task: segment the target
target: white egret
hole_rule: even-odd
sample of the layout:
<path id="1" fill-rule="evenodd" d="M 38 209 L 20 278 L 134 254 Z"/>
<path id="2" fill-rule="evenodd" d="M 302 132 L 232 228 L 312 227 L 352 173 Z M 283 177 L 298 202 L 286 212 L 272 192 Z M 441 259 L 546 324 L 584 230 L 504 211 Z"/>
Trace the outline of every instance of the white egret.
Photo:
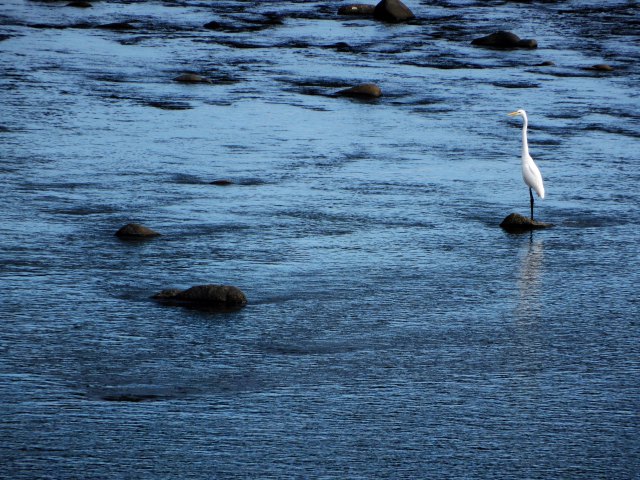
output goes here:
<path id="1" fill-rule="evenodd" d="M 532 221 L 534 218 L 533 210 L 534 208 L 534 198 L 532 192 L 532 188 L 542 200 L 544 198 L 545 194 L 542 176 L 539 169 L 533 160 L 529 153 L 527 137 L 528 118 L 525 110 L 519 108 L 519 110 L 509 113 L 508 116 L 520 116 L 523 118 L 522 141 L 522 174 L 524 182 L 529 186 L 530 199 L 531 219 Z"/>

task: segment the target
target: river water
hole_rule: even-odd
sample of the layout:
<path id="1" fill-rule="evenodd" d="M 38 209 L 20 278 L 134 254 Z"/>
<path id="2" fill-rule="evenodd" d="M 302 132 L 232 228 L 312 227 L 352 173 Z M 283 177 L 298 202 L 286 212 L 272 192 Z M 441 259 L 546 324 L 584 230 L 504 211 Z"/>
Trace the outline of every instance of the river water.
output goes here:
<path id="1" fill-rule="evenodd" d="M 640 118 L 640 8 L 636 1 L 517 2 L 458 0 L 406 2 L 418 19 L 399 26 L 337 15 L 338 1 L 113 1 L 82 9 L 55 2 L 4 0 L 0 12 L 0 172 L 3 213 L 0 223 L 0 401 L 0 459 L 3 478 L 604 478 L 631 479 L 640 476 L 639 186 Z M 519 235 L 507 234 L 497 226 L 511 211 L 528 215 L 529 197 L 520 172 L 520 119 L 505 115 L 520 107 L 529 111 L 529 147 L 544 176 L 547 198 L 536 201 L 536 217 L 556 227 Z M 218 314 L 158 305 L 148 298 L 159 290 L 209 283 L 237 285 L 246 293 L 250 304 L 236 313 Z M 537 50 L 497 51 L 470 46 L 471 39 L 502 29 L 539 41 Z M 121 242 L 113 233 L 125 223 L 140 222 L 163 235 L 140 243 Z M 363 82 L 377 82 L 384 96 L 370 102 L 334 96 L 338 90 Z M 172 80 L 184 72 L 198 73 L 213 82 L 186 86 Z M 127 21 L 132 28 L 112 31 L 99 25 Z M 609 73 L 587 69 L 603 62 L 615 68 Z M 221 178 L 234 182 L 224 188 L 209 183 Z"/>

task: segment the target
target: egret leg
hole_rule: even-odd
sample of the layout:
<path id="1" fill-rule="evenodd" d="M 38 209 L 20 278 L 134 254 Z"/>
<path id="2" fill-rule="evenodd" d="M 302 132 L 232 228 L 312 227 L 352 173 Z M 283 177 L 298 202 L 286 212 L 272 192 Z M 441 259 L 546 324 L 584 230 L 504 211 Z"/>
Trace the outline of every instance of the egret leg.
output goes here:
<path id="1" fill-rule="evenodd" d="M 534 208 L 534 199 L 531 188 L 529 188 L 530 198 L 530 202 L 531 218 L 532 222 L 534 220 L 534 216 L 533 212 Z"/>

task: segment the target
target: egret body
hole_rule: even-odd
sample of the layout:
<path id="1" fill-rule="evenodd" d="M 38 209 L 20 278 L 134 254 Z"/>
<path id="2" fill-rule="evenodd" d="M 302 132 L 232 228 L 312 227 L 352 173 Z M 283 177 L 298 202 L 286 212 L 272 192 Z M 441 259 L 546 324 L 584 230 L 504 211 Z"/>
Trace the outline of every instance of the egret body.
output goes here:
<path id="1" fill-rule="evenodd" d="M 533 189 L 541 199 L 544 199 L 545 193 L 542 176 L 539 169 L 533 160 L 529 153 L 527 137 L 528 120 L 526 112 L 520 109 L 507 115 L 512 116 L 520 116 L 523 118 L 522 139 L 522 174 L 524 182 L 529 186 L 530 199 L 531 221 L 535 218 L 533 213 L 534 207 L 534 198 L 532 192 Z"/>

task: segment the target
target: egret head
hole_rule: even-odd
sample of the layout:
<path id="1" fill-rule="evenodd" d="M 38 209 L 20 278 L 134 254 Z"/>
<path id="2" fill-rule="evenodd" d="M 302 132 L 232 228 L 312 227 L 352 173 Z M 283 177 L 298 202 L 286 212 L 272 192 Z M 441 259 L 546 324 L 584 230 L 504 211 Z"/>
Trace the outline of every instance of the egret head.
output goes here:
<path id="1" fill-rule="evenodd" d="M 509 116 L 517 116 L 526 117 L 526 113 L 523 109 L 519 109 L 516 111 L 512 112 L 507 115 Z"/>

